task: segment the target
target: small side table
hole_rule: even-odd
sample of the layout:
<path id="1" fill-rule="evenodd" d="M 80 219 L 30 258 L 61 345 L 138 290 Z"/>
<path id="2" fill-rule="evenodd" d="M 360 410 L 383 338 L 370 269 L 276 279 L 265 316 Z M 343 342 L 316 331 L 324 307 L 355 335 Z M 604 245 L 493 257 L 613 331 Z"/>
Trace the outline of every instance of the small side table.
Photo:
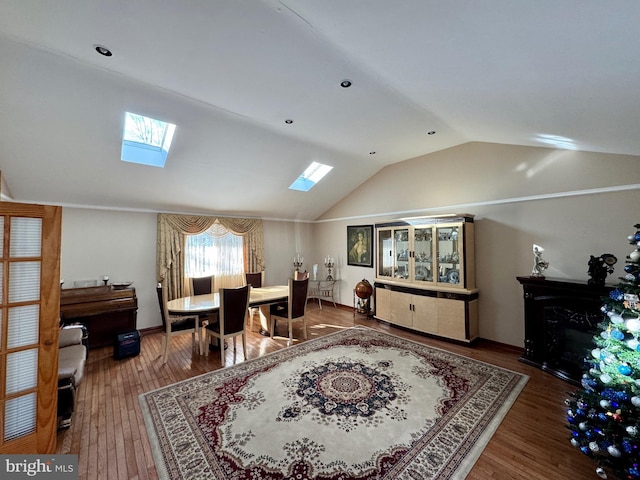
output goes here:
<path id="1" fill-rule="evenodd" d="M 310 285 L 308 296 L 308 299 L 313 298 L 317 299 L 319 303 L 320 309 L 322 309 L 322 299 L 331 301 L 337 309 L 334 299 L 334 288 L 337 280 L 313 280 L 309 279 Z"/>

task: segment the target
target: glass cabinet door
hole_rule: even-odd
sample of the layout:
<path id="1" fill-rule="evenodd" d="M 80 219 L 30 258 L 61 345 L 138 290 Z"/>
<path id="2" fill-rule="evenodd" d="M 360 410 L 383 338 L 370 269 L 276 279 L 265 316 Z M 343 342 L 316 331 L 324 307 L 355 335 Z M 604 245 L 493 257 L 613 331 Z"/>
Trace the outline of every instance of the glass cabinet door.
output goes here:
<path id="1" fill-rule="evenodd" d="M 409 228 L 390 228 L 378 230 L 377 234 L 378 242 L 378 277 L 385 277 L 397 280 L 405 280 L 409 279 L 411 271 L 410 267 L 411 255 Z"/>
<path id="2" fill-rule="evenodd" d="M 409 278 L 410 274 L 410 256 L 409 233 L 409 228 L 395 229 L 394 234 L 395 257 L 396 263 L 394 273 L 394 278 L 402 280 Z"/>
<path id="3" fill-rule="evenodd" d="M 462 233 L 460 225 L 440 226 L 436 228 L 436 237 L 438 269 L 438 274 L 437 283 L 458 284 L 462 283 L 460 266 L 462 253 L 461 248 Z"/>
<path id="4" fill-rule="evenodd" d="M 377 231 L 378 237 L 378 253 L 377 266 L 378 270 L 377 277 L 393 277 L 394 266 L 393 237 L 393 231 L 390 229 L 383 229 Z"/>
<path id="5" fill-rule="evenodd" d="M 433 260 L 432 256 L 433 248 L 432 235 L 433 237 L 433 231 L 432 227 L 416 227 L 414 231 L 413 279 L 417 282 L 433 282 Z"/>

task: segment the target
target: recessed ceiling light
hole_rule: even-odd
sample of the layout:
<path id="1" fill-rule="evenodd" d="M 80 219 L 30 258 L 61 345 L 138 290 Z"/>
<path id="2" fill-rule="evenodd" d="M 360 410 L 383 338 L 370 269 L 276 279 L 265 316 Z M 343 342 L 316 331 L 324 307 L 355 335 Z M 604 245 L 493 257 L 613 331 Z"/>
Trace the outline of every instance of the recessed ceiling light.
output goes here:
<path id="1" fill-rule="evenodd" d="M 97 52 L 102 55 L 108 57 L 112 56 L 112 52 L 106 47 L 101 45 L 96 44 L 94 47 Z"/>
<path id="2" fill-rule="evenodd" d="M 351 80 L 345 79 L 340 84 L 341 87 L 345 88 L 349 88 L 352 84 Z"/>
<path id="3" fill-rule="evenodd" d="M 291 119 L 286 119 L 285 122 L 287 124 L 292 124 L 293 122 L 293 120 Z"/>
<path id="4" fill-rule="evenodd" d="M 428 135 L 432 135 L 436 134 L 436 131 L 432 131 L 434 130 L 427 132 Z"/>

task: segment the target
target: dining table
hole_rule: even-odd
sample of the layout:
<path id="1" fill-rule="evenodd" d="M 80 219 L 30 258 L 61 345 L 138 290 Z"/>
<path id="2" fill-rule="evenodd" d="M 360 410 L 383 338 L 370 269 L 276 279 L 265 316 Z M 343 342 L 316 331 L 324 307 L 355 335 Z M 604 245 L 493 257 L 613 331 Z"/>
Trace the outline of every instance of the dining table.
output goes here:
<path id="1" fill-rule="evenodd" d="M 259 307 L 260 321 L 260 333 L 266 336 L 270 336 L 271 327 L 270 305 L 288 301 L 289 289 L 288 285 L 278 285 L 276 286 L 270 286 L 254 288 L 250 289 L 249 307 Z M 219 293 L 215 293 L 176 298 L 167 302 L 167 310 L 169 314 L 178 316 L 193 315 L 199 316 L 208 314 L 219 313 L 220 301 Z"/>

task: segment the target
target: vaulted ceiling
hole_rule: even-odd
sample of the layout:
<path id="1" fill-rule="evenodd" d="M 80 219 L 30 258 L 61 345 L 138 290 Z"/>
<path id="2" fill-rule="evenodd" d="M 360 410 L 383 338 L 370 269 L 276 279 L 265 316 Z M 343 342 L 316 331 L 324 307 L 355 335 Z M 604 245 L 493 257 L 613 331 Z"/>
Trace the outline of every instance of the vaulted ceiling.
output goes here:
<path id="1" fill-rule="evenodd" d="M 105 208 L 238 215 L 313 220 L 386 165 L 471 141 L 479 141 L 640 155 L 640 34 L 640 5 L 639 1 L 553 0 L 530 1 L 330 0 L 109 0 L 1 0 L 0 5 L 0 169 L 9 191 L 2 192 L 14 200 Z M 120 161 L 123 119 L 126 110 L 178 124 L 173 145 L 164 169 Z M 307 194 L 287 188 L 313 160 L 334 166 L 330 174 Z M 111 49 L 112 57 L 98 55 L 95 44 Z M 342 80 L 351 80 L 351 88 L 341 87 Z"/>

